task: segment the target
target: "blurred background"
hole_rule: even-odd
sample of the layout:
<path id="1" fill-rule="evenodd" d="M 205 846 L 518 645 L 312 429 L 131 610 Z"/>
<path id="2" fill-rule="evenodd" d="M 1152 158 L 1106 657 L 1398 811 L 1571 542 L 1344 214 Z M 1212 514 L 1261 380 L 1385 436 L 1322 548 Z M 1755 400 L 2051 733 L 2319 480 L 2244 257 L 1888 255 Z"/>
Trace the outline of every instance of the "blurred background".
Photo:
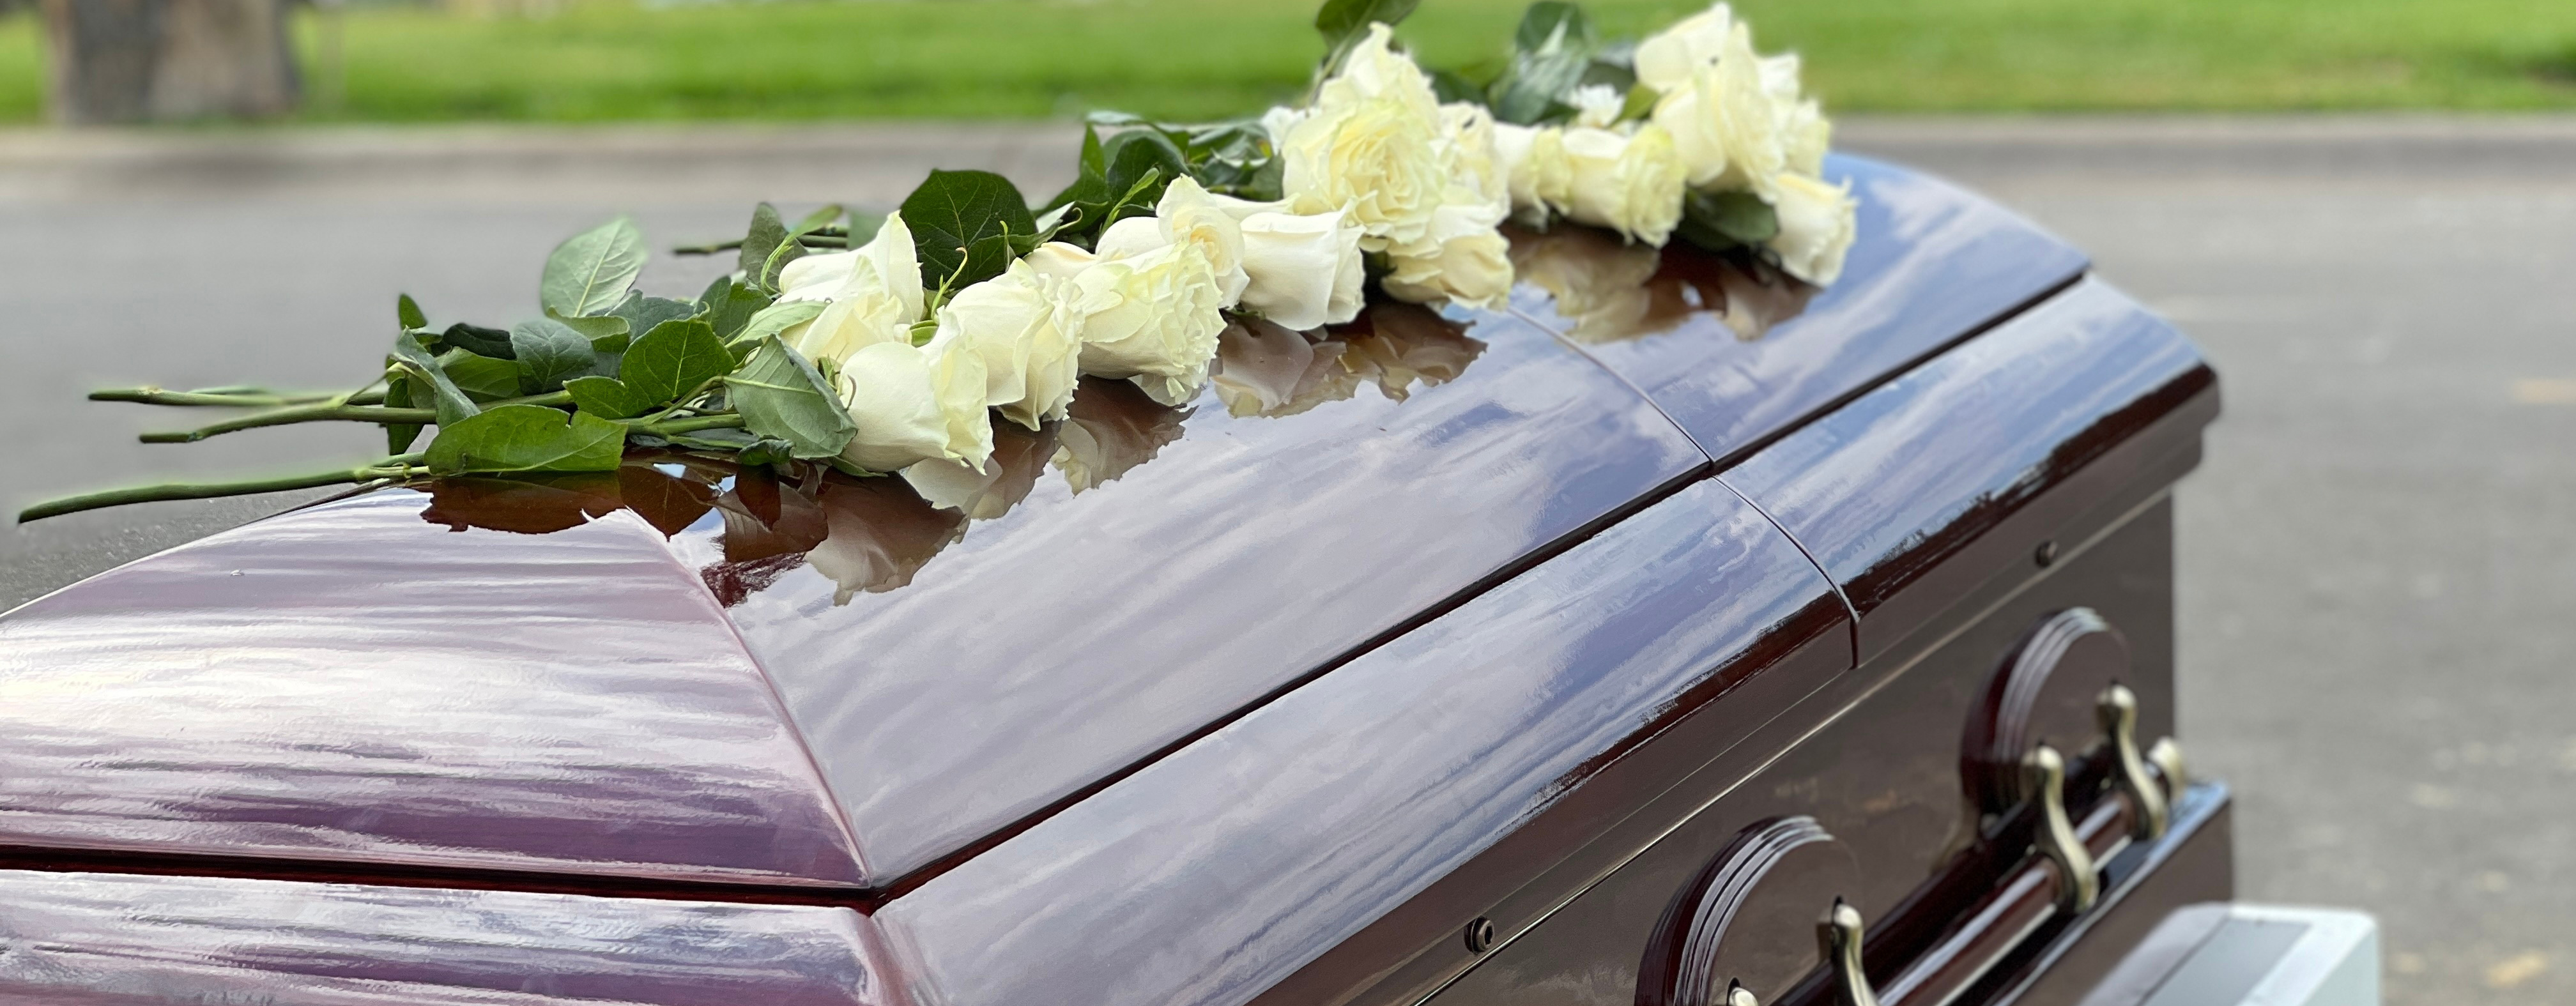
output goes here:
<path id="1" fill-rule="evenodd" d="M 185 89 L 255 91 L 300 65 L 301 97 L 242 106 L 304 122 L 585 122 L 642 120 L 1049 117 L 1101 106 L 1182 118 L 1234 115 L 1290 93 L 1304 82 L 1313 55 L 1302 44 L 1315 4 L 1302 0 L 719 2 L 709 0 L 0 0 L 0 123 L 45 121 L 49 71 L 101 96 L 155 60 Z M 1806 52 L 1811 84 L 1844 111 L 2241 111 L 2360 109 L 2541 109 L 2576 107 L 2576 3 L 2533 0 L 1752 0 L 1735 5 L 1760 27 L 1759 43 Z M 1498 57 L 1519 0 L 1432 0 L 1406 24 L 1406 36 L 1428 62 L 1456 67 Z M 210 45 L 171 44 L 149 59 L 106 54 L 108 65 L 70 74 L 48 55 L 45 10 L 61 10 L 50 48 L 63 51 L 73 35 L 100 53 L 164 30 L 230 45 L 247 66 L 217 69 Z M 1681 0 L 1601 0 L 1585 5 L 1606 29 L 1629 34 L 1705 5 Z M 225 108 L 165 97 L 155 118 L 193 118 Z"/>
<path id="2" fill-rule="evenodd" d="M 2236 782 L 2242 897 L 2370 908 L 2383 920 L 2390 1004 L 2558 1003 L 2576 993 L 2576 414 L 2576 115 L 2576 2 L 2546 0 L 1749 0 L 1762 49 L 1798 49 L 1848 151 L 1909 163 L 1984 191 L 2090 250 L 2100 271 L 2192 332 L 2221 368 L 2229 410 L 2179 498 L 2182 723 L 2198 770 Z M 104 384 L 337 386 L 377 364 L 397 291 L 414 293 L 439 322 L 529 315 L 538 267 L 555 240 L 618 212 L 634 212 L 658 247 L 737 234 L 752 202 L 893 204 L 933 165 L 997 169 L 1041 194 L 1068 181 L 1081 111 L 1108 107 L 1182 119 L 1245 114 L 1297 92 L 1316 56 L 1310 0 L 854 0 L 850 2 L 0 0 L 0 485 L 0 504 L 162 477 L 246 474 L 368 455 L 368 432 L 300 427 L 167 448 L 132 441 L 170 418 L 80 399 Z M 0 562 L 58 583 L 273 508 L 274 500 L 141 507 L 0 531 Z M 1400 34 L 1434 66 L 1498 59 L 1519 14 L 1518 0 L 1428 0 Z M 1636 33 L 1701 7 L 1685 0 L 1596 0 L 1586 5 L 1610 33 Z M 655 293 L 692 292 L 723 262 L 657 256 L 644 281 Z"/>

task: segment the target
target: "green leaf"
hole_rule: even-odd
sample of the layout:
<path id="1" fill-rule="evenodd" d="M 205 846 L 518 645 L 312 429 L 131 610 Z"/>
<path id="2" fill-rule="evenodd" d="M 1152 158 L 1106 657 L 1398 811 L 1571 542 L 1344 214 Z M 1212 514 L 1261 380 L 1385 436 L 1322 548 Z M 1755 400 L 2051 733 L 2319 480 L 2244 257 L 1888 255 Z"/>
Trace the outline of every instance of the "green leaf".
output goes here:
<path id="1" fill-rule="evenodd" d="M 477 403 L 516 397 L 521 393 L 519 366 L 514 361 L 496 359 L 460 350 L 451 349 L 437 358 L 441 369 L 458 388 Z"/>
<path id="2" fill-rule="evenodd" d="M 1326 74 L 1338 67 L 1347 51 L 1365 38 L 1371 23 L 1398 24 L 1413 12 L 1419 0 L 1326 0 L 1319 10 L 1313 25 L 1323 37 L 1326 53 L 1322 66 Z"/>
<path id="3" fill-rule="evenodd" d="M 925 279 L 936 279 L 941 289 L 956 290 L 1004 272 L 1011 259 L 1010 235 L 1029 236 L 1037 231 L 1024 197 L 1006 178 L 990 172 L 932 170 L 928 179 L 906 199 L 899 210 L 916 237 L 916 246 Z"/>
<path id="4" fill-rule="evenodd" d="M 398 295 L 397 309 L 398 323 L 405 330 L 425 329 L 429 326 L 426 316 L 411 296 L 406 293 Z"/>
<path id="5" fill-rule="evenodd" d="M 731 403 L 744 418 L 747 428 L 761 438 L 787 441 L 796 458 L 836 457 L 856 433 L 856 427 L 842 403 L 812 364 L 772 335 L 758 343 L 742 367 L 726 379 Z"/>
<path id="6" fill-rule="evenodd" d="M 539 406 L 521 404 L 500 406 L 442 428 L 425 452 L 425 461 L 435 474 L 475 473 L 614 471 L 623 454 L 624 427 L 603 418 Z"/>
<path id="7" fill-rule="evenodd" d="M 1491 87 L 1491 109 L 1497 120 L 1518 124 L 1530 124 L 1569 117 L 1571 109 L 1564 100 L 1592 66 L 1598 41 L 1580 7 L 1557 0 L 1542 0 L 1529 6 L 1515 34 L 1515 51 L 1508 71 Z"/>
<path id="8" fill-rule="evenodd" d="M 740 332 L 753 316 L 772 303 L 770 296 L 753 287 L 726 277 L 718 277 L 699 298 L 697 314 L 709 321 L 719 338 L 730 339 Z"/>
<path id="9" fill-rule="evenodd" d="M 593 372 L 599 362 L 590 338 L 559 320 L 547 318 L 522 322 L 511 330 L 510 339 L 520 373 L 523 393 L 532 395 L 557 390 L 567 378 Z"/>
<path id="10" fill-rule="evenodd" d="M 1087 122 L 1085 136 L 1078 160 L 1078 170 L 1084 176 L 1105 178 L 1107 167 L 1105 152 L 1095 126 Z"/>
<path id="11" fill-rule="evenodd" d="M 1457 71 L 1446 69 L 1431 69 L 1429 73 L 1436 97 L 1442 103 L 1468 102 L 1482 104 L 1485 98 L 1485 89 Z"/>
<path id="12" fill-rule="evenodd" d="M 844 209 L 840 204 L 829 204 L 810 213 L 789 230 L 792 236 L 801 236 L 814 233 L 838 222 L 843 217 Z"/>
<path id="13" fill-rule="evenodd" d="M 1520 52 L 1535 54 L 1568 47 L 1589 50 L 1597 43 L 1592 28 L 1579 5 L 1561 0 L 1538 0 L 1526 9 L 1514 35 L 1514 49 Z"/>
<path id="14" fill-rule="evenodd" d="M 620 363 L 619 378 L 629 390 L 657 405 L 674 401 L 734 368 L 734 360 L 707 321 L 681 318 L 662 323 L 636 341 Z"/>
<path id="15" fill-rule="evenodd" d="M 629 297 L 613 313 L 627 322 L 627 332 L 639 338 L 665 322 L 690 318 L 700 313 L 700 307 L 693 302 L 646 296 L 637 294 Z"/>
<path id="16" fill-rule="evenodd" d="M 505 360 L 514 358 L 507 331 L 459 322 L 451 325 L 438 336 L 434 346 L 434 350 L 461 349 L 480 355 Z"/>
<path id="17" fill-rule="evenodd" d="M 390 408 L 413 408 L 428 404 L 413 397 L 412 390 L 415 380 L 407 370 L 394 370 L 387 378 L 385 405 Z M 389 455 L 405 454 L 424 429 L 418 424 L 387 424 L 385 428 Z"/>
<path id="18" fill-rule="evenodd" d="M 438 423 L 443 426 L 477 414 L 481 409 L 445 373 L 440 365 L 414 335 L 406 333 L 398 336 L 388 360 L 389 365 L 401 367 L 407 376 L 428 386 L 430 402 L 436 410 Z M 413 388 L 413 395 L 417 401 L 420 388 Z"/>
<path id="19" fill-rule="evenodd" d="M 1163 188 L 1171 180 L 1187 174 L 1189 169 L 1187 154 L 1168 137 L 1154 129 L 1128 131 L 1114 137 L 1104 146 L 1109 166 L 1105 179 L 1109 193 L 1131 194 L 1149 207 L 1159 202 Z M 1150 188 L 1139 189 L 1140 183 Z"/>
<path id="20" fill-rule="evenodd" d="M 620 379 L 591 375 L 574 378 L 565 383 L 565 389 L 570 395 L 579 411 L 606 419 L 627 419 L 642 415 L 654 409 L 657 404 L 634 392 Z"/>
<path id="21" fill-rule="evenodd" d="M 853 207 L 849 210 L 846 231 L 850 247 L 858 247 L 873 239 L 885 221 L 887 214 L 872 212 Z"/>
<path id="22" fill-rule="evenodd" d="M 828 306 L 827 302 L 807 300 L 775 303 L 753 315 L 739 334 L 728 341 L 730 345 L 746 348 L 762 340 L 778 336 L 787 329 L 814 319 Z"/>
<path id="23" fill-rule="evenodd" d="M 1778 223 L 1776 210 L 1754 193 L 1744 191 L 1710 192 L 1693 191 L 1686 194 L 1683 217 L 1676 230 L 1684 239 L 1706 250 L 1720 251 L 1741 245 L 1757 245 L 1777 235 Z"/>
<path id="24" fill-rule="evenodd" d="M 738 268 L 757 285 L 761 279 L 760 273 L 772 254 L 788 237 L 787 229 L 773 205 L 763 202 L 756 207 L 738 255 Z"/>
<path id="25" fill-rule="evenodd" d="M 552 320 L 578 333 L 590 341 L 596 352 L 613 354 L 623 352 L 634 330 L 627 318 L 612 314 L 599 316 L 556 318 Z"/>
<path id="26" fill-rule="evenodd" d="M 623 301 L 646 261 L 647 253 L 643 237 L 631 219 L 622 217 L 566 240 L 550 254 L 541 281 L 541 303 L 548 314 L 560 317 L 579 317 L 605 314 Z"/>

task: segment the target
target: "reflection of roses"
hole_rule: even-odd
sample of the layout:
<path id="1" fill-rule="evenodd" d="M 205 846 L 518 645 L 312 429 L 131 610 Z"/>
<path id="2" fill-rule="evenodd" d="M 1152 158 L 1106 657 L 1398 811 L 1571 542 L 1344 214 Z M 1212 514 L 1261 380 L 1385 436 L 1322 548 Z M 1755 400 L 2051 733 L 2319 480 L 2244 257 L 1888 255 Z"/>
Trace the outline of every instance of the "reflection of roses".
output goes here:
<path id="1" fill-rule="evenodd" d="M 834 479 L 821 490 L 819 504 L 828 526 L 828 535 L 805 556 L 813 568 L 836 584 L 835 604 L 845 604 L 857 594 L 882 592 L 908 585 L 919 569 L 945 547 L 961 539 L 968 519 L 963 513 L 931 507 L 900 480 L 875 478 L 860 480 Z"/>
<path id="2" fill-rule="evenodd" d="M 998 518 L 1027 497 L 1055 450 L 1057 440 L 1053 431 L 1033 431 L 1007 426 L 997 427 L 995 449 L 989 464 L 981 471 L 957 461 L 938 460 L 922 462 L 904 470 L 902 475 L 930 505 L 963 513 L 972 520 Z"/>
<path id="3" fill-rule="evenodd" d="M 1586 228 L 1558 228 L 1543 234 L 1515 234 L 1512 253 L 1517 272 L 1553 297 L 1556 313 L 1572 323 L 1565 334 L 1582 343 L 1610 342 L 1668 329 L 1688 314 L 1688 304 L 1658 304 L 1657 287 L 1648 285 L 1663 262 L 1663 254 L 1654 248 L 1624 243 L 1609 235 Z"/>
<path id="4" fill-rule="evenodd" d="M 1300 413 L 1322 402 L 1348 398 L 1357 385 L 1357 375 L 1340 363 L 1346 344 L 1339 341 L 1313 342 L 1303 333 L 1259 319 L 1245 319 L 1232 324 L 1220 339 L 1219 369 L 1213 379 L 1220 399 L 1233 416 L 1282 416 Z"/>
<path id="5" fill-rule="evenodd" d="M 1355 373 L 1375 379 L 1385 397 L 1399 402 L 1407 398 L 1415 382 L 1429 388 L 1455 379 L 1486 347 L 1485 342 L 1466 336 L 1464 326 L 1422 306 L 1399 303 L 1374 304 L 1359 320 L 1367 331 L 1358 331 L 1358 326 L 1335 332 L 1348 342 L 1341 363 Z"/>
<path id="6" fill-rule="evenodd" d="M 1581 343 L 1606 343 L 1671 330 L 1695 312 L 1715 313 L 1741 340 L 1757 339 L 1774 325 L 1800 313 L 1819 288 L 1800 281 L 1763 260 L 1741 253 L 1709 253 L 1682 245 L 1658 250 L 1623 244 L 1606 234 L 1581 228 L 1562 228 L 1543 233 L 1515 233 L 1512 252 L 1517 270 L 1552 296 L 1557 315 L 1569 322 L 1565 335 Z"/>
<path id="7" fill-rule="evenodd" d="M 1180 438 L 1189 411 L 1161 405 L 1125 382 L 1085 381 L 1065 423 L 1057 429 L 1058 448 L 1051 459 L 1076 494 L 1115 480 L 1136 466 L 1152 460 L 1163 446 Z"/>

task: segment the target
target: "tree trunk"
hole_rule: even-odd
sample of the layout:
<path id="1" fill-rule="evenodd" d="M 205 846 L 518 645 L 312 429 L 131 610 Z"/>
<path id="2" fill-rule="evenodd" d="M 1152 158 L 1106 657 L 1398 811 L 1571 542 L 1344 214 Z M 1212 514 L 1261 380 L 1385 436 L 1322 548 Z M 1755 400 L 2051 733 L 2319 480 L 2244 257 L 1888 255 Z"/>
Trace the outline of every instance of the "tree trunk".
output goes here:
<path id="1" fill-rule="evenodd" d="M 56 121 L 74 124 L 272 116 L 294 109 L 301 89 L 286 28 L 286 0 L 43 0 L 53 57 L 51 107 Z"/>

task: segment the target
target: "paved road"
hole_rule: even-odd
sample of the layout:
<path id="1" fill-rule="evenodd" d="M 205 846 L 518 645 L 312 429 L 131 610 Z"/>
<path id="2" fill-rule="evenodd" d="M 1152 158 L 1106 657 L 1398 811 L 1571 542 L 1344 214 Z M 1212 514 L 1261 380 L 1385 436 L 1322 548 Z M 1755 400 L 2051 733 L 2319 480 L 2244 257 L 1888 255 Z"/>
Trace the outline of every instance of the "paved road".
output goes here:
<path id="1" fill-rule="evenodd" d="M 2203 469 L 2181 493 L 2183 718 L 2197 765 L 2240 786 L 2240 861 L 2248 898 L 2368 906 L 2386 922 L 2392 1005 L 2564 1001 L 2576 995 L 2576 654 L 2576 120 L 2357 119 L 2257 121 L 1879 121 L 1848 124 L 1846 146 L 1935 169 L 2000 197 L 2095 252 L 2101 271 L 2193 331 L 2222 367 L 2228 403 Z M 144 415 L 81 403 L 68 390 L 103 380 L 226 383 L 253 376 L 321 385 L 371 367 L 398 282 L 442 317 L 514 317 L 532 301 L 535 271 L 553 239 L 619 210 L 633 210 L 657 242 L 729 232 L 752 199 L 893 201 L 932 164 L 993 167 L 1050 192 L 1071 152 L 1064 130 L 906 127 L 789 133 L 755 129 L 562 134 L 435 132 L 180 138 L 0 136 L 0 480 L 0 503 L 171 471 L 232 472 L 263 457 L 365 452 L 366 437 L 308 430 L 173 449 L 130 444 Z M 149 548 L 155 536 L 240 519 L 242 506 L 159 507 L 138 531 L 132 517 L 69 518 L 0 537 L 0 562 L 40 571 L 79 572 Z M 647 282 L 692 290 L 713 267 L 658 261 Z"/>

